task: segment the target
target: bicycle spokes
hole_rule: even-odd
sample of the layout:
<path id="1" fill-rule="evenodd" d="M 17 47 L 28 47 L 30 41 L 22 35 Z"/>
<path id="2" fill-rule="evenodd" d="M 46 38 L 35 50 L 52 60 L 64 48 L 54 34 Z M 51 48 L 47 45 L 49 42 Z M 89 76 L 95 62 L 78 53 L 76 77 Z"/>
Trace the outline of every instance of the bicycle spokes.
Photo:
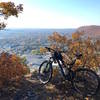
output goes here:
<path id="1" fill-rule="evenodd" d="M 39 78 L 42 83 L 47 83 L 50 79 L 52 75 L 52 69 L 49 62 L 48 61 L 44 61 L 40 66 L 39 71 Z"/>
<path id="2" fill-rule="evenodd" d="M 97 90 L 99 85 L 99 81 L 97 76 L 93 71 L 86 69 L 80 69 L 82 70 L 77 70 L 76 73 L 74 80 L 74 85 L 77 91 L 84 95 L 89 95 L 87 96 L 94 95 L 95 94 Z"/>

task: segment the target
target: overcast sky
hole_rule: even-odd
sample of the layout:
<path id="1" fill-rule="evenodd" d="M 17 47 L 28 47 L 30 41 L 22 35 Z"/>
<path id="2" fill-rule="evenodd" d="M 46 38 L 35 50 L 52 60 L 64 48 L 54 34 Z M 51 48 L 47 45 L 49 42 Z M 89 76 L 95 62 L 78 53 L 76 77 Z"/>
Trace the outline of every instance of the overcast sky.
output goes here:
<path id="1" fill-rule="evenodd" d="M 89 25 L 100 25 L 100 0 L 0 0 L 1 1 L 12 1 L 16 3 L 17 4 L 23 4 L 24 9 L 23 13 L 19 15 L 19 18 L 12 17 L 7 20 L 8 26 L 7 24 L 7 28 L 76 28 L 80 26 Z"/>

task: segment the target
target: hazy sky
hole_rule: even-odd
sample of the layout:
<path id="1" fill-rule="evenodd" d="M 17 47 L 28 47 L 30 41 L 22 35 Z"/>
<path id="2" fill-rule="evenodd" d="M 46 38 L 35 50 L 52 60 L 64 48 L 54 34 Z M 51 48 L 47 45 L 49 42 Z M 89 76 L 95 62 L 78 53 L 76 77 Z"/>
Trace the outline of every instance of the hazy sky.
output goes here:
<path id="1" fill-rule="evenodd" d="M 19 18 L 12 17 L 8 19 L 7 24 L 8 22 L 8 28 L 76 28 L 80 26 L 87 25 L 100 25 L 100 0 L 0 0 L 1 1 L 12 1 L 16 3 L 17 4 L 22 3 L 24 8 L 24 10 L 22 14 L 20 14 Z"/>

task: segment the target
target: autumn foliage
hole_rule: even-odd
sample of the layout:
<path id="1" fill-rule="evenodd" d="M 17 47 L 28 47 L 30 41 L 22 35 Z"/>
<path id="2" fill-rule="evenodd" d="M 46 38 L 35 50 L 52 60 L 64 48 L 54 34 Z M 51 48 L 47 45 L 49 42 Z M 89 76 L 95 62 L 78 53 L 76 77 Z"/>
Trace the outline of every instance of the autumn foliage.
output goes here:
<path id="1" fill-rule="evenodd" d="M 50 40 L 51 46 L 52 47 L 55 49 L 55 48 L 59 50 L 59 47 L 62 51 L 66 46 L 67 49 L 65 54 L 63 57 L 64 60 L 67 65 L 69 59 L 70 62 L 72 58 L 73 59 L 75 56 L 76 52 L 78 52 L 82 53 L 83 57 L 82 55 L 82 58 L 77 60 L 75 65 L 73 69 L 77 69 L 79 67 L 87 67 L 96 71 L 97 71 L 100 65 L 100 40 L 96 40 L 95 38 L 95 40 L 89 37 L 84 36 L 84 32 L 78 32 L 78 31 L 74 33 L 73 32 L 72 37 L 68 38 L 67 36 L 64 36 L 56 32 L 55 32 L 50 36 L 48 38 L 49 42 Z M 67 60 L 65 55 L 67 55 L 67 59 L 68 58 Z"/>
<path id="2" fill-rule="evenodd" d="M 8 85 L 12 83 L 12 82 L 16 82 L 14 83 L 19 82 L 20 82 L 20 81 L 23 77 L 25 73 L 26 75 L 27 71 L 27 67 L 22 64 L 20 58 L 13 54 L 9 54 L 4 52 L 0 54 L 0 88 L 6 85 Z"/>
<path id="3" fill-rule="evenodd" d="M 22 12 L 23 10 L 22 4 L 16 5 L 12 2 L 0 2 L 0 18 L 1 18 L 7 19 L 8 17 L 13 16 L 18 17 L 18 14 Z M 0 29 L 4 29 L 6 26 L 6 24 L 5 23 L 0 21 Z M 1 20 L 2 20 L 3 19 L 1 19 Z"/>
<path id="4" fill-rule="evenodd" d="M 51 44 L 52 48 L 58 49 L 59 47 L 59 49 L 62 48 L 63 50 L 67 43 L 67 37 L 65 36 L 60 35 L 58 32 L 54 32 L 51 36 L 48 37 L 48 40 L 51 42 L 52 46 Z"/>
<path id="5" fill-rule="evenodd" d="M 44 49 L 46 48 L 40 47 L 40 53 L 42 54 L 46 52 L 48 50 Z"/>
<path id="6" fill-rule="evenodd" d="M 4 15 L 5 17 L 6 18 L 7 18 L 12 15 L 13 16 L 14 16 L 18 17 L 18 13 L 22 12 L 23 10 L 22 4 L 17 5 L 17 6 L 12 2 L 1 2 L 0 5 L 0 9 L 1 7 L 0 13 Z"/>

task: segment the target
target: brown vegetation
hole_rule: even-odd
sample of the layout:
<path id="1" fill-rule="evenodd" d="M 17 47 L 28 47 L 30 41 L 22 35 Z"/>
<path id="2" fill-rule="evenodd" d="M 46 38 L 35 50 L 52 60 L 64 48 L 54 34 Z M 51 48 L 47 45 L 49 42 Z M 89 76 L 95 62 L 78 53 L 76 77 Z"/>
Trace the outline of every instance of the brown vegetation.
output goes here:
<path id="1" fill-rule="evenodd" d="M 19 83 L 23 77 L 25 73 L 26 75 L 27 71 L 28 71 L 26 66 L 25 66 L 21 63 L 21 59 L 15 55 L 14 54 L 10 54 L 6 53 L 2 52 L 4 53 L 1 53 L 0 58 L 0 86 L 1 88 L 7 85 L 8 87 L 9 85 L 10 83 L 10 86 L 13 82 L 17 83 L 15 82 Z"/>
<path id="2" fill-rule="evenodd" d="M 68 55 L 71 60 L 75 55 L 76 52 L 81 52 L 83 56 L 82 57 L 81 59 L 76 61 L 75 69 L 81 66 L 90 68 L 94 70 L 97 70 L 100 65 L 100 40 L 92 40 L 92 39 L 88 37 L 89 38 L 84 38 L 84 34 L 86 33 L 82 32 L 76 32 L 72 34 L 72 38 L 70 39 L 68 39 L 68 37 L 61 35 L 58 33 L 56 32 L 54 33 L 48 38 L 51 43 L 51 47 L 52 47 L 59 50 L 60 49 L 61 51 L 61 49 L 63 50 L 66 46 L 67 50 L 66 55 Z M 66 60 L 64 61 L 68 63 L 68 61 L 66 61 L 68 59 L 63 59 Z"/>
<path id="3" fill-rule="evenodd" d="M 22 12 L 23 10 L 22 4 L 17 5 L 17 6 L 12 2 L 0 2 L 0 17 L 4 17 L 4 19 L 6 19 L 11 16 L 14 16 L 18 17 L 18 14 Z M 0 29 L 4 29 L 6 26 L 7 25 L 3 22 L 0 22 Z"/>

